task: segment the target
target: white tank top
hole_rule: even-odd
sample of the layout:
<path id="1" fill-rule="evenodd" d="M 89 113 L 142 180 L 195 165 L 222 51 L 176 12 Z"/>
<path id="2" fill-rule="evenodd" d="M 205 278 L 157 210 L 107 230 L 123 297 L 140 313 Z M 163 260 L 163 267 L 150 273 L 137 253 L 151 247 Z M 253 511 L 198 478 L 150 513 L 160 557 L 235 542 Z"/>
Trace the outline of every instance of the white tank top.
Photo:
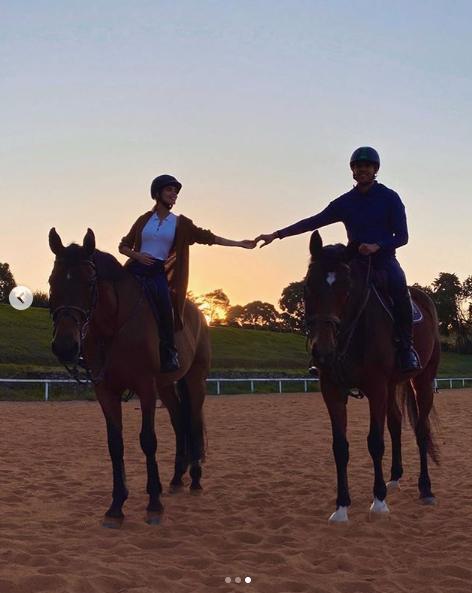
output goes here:
<path id="1" fill-rule="evenodd" d="M 168 258 L 170 250 L 174 241 L 176 229 L 177 216 L 171 212 L 165 219 L 161 220 L 157 215 L 155 211 L 147 222 L 142 231 L 141 252 L 145 252 L 160 260 L 164 261 Z"/>

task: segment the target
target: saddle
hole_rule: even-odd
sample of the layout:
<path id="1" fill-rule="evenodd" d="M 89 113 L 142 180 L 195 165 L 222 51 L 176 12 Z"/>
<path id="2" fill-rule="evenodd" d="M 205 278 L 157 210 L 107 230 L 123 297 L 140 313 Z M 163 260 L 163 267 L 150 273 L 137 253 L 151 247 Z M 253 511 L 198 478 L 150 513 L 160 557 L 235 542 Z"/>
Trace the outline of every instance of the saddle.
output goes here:
<path id="1" fill-rule="evenodd" d="M 372 279 L 371 284 L 373 292 L 389 315 L 393 319 L 393 301 L 388 291 L 387 276 L 385 272 L 381 270 L 372 270 Z M 413 323 L 416 324 L 420 323 L 423 319 L 423 314 L 412 298 L 410 290 L 408 290 L 412 309 Z"/>

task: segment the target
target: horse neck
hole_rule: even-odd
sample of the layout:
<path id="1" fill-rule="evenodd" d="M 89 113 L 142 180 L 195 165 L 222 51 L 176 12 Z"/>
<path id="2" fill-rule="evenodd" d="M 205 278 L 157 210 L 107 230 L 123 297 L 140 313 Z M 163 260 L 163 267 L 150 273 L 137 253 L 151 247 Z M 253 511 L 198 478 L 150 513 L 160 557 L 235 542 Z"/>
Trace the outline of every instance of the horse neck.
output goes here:
<path id="1" fill-rule="evenodd" d="M 380 302 L 372 288 L 372 278 L 370 278 L 367 285 L 367 269 L 364 269 L 354 263 L 351 268 L 354 277 L 353 282 L 354 289 L 347 305 L 347 314 L 344 319 L 348 328 L 358 316 L 352 336 L 352 342 L 355 342 L 363 350 L 378 350 L 378 348 L 383 348 L 391 327 L 391 319 Z"/>
<path id="2" fill-rule="evenodd" d="M 116 334 L 126 321 L 132 314 L 134 309 L 138 306 L 141 296 L 140 288 L 137 282 L 129 273 L 123 275 L 120 279 L 112 280 L 99 279 L 97 285 L 97 301 L 96 306 L 93 312 L 91 321 L 95 332 L 101 336 L 111 338 Z"/>

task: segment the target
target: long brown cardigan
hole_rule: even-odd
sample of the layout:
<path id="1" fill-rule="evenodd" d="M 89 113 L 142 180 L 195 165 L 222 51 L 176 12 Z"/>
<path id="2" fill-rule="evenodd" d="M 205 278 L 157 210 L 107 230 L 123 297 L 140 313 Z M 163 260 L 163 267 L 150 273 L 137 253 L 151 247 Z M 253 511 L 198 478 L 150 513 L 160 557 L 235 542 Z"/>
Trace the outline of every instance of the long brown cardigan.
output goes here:
<path id="1" fill-rule="evenodd" d="M 165 265 L 166 272 L 174 310 L 175 329 L 180 330 L 183 326 L 183 316 L 189 276 L 189 246 L 195 243 L 211 245 L 215 243 L 215 236 L 211 231 L 200 228 L 193 224 L 192 220 L 180 214 L 177 218 L 177 224 L 174 242 Z M 151 210 L 138 217 L 127 235 L 120 240 L 119 248 L 125 246 L 138 252 L 141 250 L 142 231 L 148 220 L 156 210 L 156 206 Z M 125 263 L 125 267 L 133 261 L 130 257 Z"/>

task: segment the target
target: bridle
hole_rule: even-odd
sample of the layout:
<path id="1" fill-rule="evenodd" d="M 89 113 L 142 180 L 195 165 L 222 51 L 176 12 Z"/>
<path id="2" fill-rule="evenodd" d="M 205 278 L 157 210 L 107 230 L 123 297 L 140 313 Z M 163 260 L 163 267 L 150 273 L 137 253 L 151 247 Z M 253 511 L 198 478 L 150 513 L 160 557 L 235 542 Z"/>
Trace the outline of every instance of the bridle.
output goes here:
<path id="1" fill-rule="evenodd" d="M 313 333 L 313 328 L 320 323 L 325 323 L 331 325 L 334 331 L 336 348 L 334 354 L 334 365 L 338 373 L 342 375 L 347 354 L 360 318 L 366 307 L 371 293 L 371 277 L 372 263 L 370 255 L 367 260 L 367 269 L 362 297 L 360 304 L 352 320 L 343 328 L 341 324 L 347 321 L 336 315 L 326 315 L 312 314 L 306 317 L 307 336 L 306 341 L 306 346 L 308 346 L 309 340 Z M 342 336 L 342 347 L 340 347 L 340 339 Z"/>
<path id="2" fill-rule="evenodd" d="M 90 283 L 92 287 L 91 303 L 88 309 L 81 308 L 75 305 L 61 305 L 49 311 L 54 325 L 54 331 L 59 318 L 68 317 L 72 318 L 78 327 L 80 340 L 79 345 L 79 361 L 82 355 L 82 347 L 85 334 L 89 323 L 97 302 L 98 290 L 98 277 L 95 264 L 92 260 L 86 259 L 80 263 L 88 263 L 92 268 L 94 273 Z M 95 382 L 90 373 L 90 369 L 85 368 L 87 380 L 80 380 L 80 371 L 75 363 L 72 368 L 62 361 L 63 365 L 72 377 L 80 384 L 84 384 L 90 381 Z M 56 262 L 63 262 L 63 259 L 56 259 Z M 79 317 L 73 313 L 79 313 Z"/>
<path id="3" fill-rule="evenodd" d="M 85 365 L 83 357 L 83 342 L 89 324 L 97 303 L 98 295 L 98 280 L 99 280 L 95 263 L 92 260 L 86 259 L 82 262 L 91 265 L 94 273 L 90 283 L 92 287 L 92 292 L 90 306 L 86 309 L 73 305 L 61 305 L 50 311 L 51 316 L 55 327 L 58 320 L 59 316 L 67 316 L 72 318 L 75 322 L 79 329 L 80 342 L 79 343 L 79 364 L 85 372 L 86 376 L 85 380 L 80 379 L 80 371 L 75 363 L 71 369 L 66 363 L 62 363 L 71 376 L 80 384 L 84 384 L 91 382 L 95 385 L 99 383 L 103 380 L 106 363 L 106 354 L 101 368 L 97 375 L 93 376 L 90 369 Z M 129 315 L 116 330 L 114 337 L 119 333 L 138 310 L 145 297 L 145 293 L 142 284 L 140 287 L 140 295 L 131 311 Z M 113 281 L 113 285 L 118 302 L 118 292 Z M 105 343 L 101 339 L 100 344 L 101 348 L 104 349 Z M 79 313 L 79 319 L 73 312 Z M 65 260 L 56 259 L 57 263 Z"/>
<path id="4" fill-rule="evenodd" d="M 325 315 L 313 314 L 306 317 L 306 325 L 308 329 L 312 328 L 316 325 L 320 323 L 325 323 L 333 325 L 336 333 L 338 332 L 341 324 L 341 320 L 338 316 L 334 315 Z"/>

